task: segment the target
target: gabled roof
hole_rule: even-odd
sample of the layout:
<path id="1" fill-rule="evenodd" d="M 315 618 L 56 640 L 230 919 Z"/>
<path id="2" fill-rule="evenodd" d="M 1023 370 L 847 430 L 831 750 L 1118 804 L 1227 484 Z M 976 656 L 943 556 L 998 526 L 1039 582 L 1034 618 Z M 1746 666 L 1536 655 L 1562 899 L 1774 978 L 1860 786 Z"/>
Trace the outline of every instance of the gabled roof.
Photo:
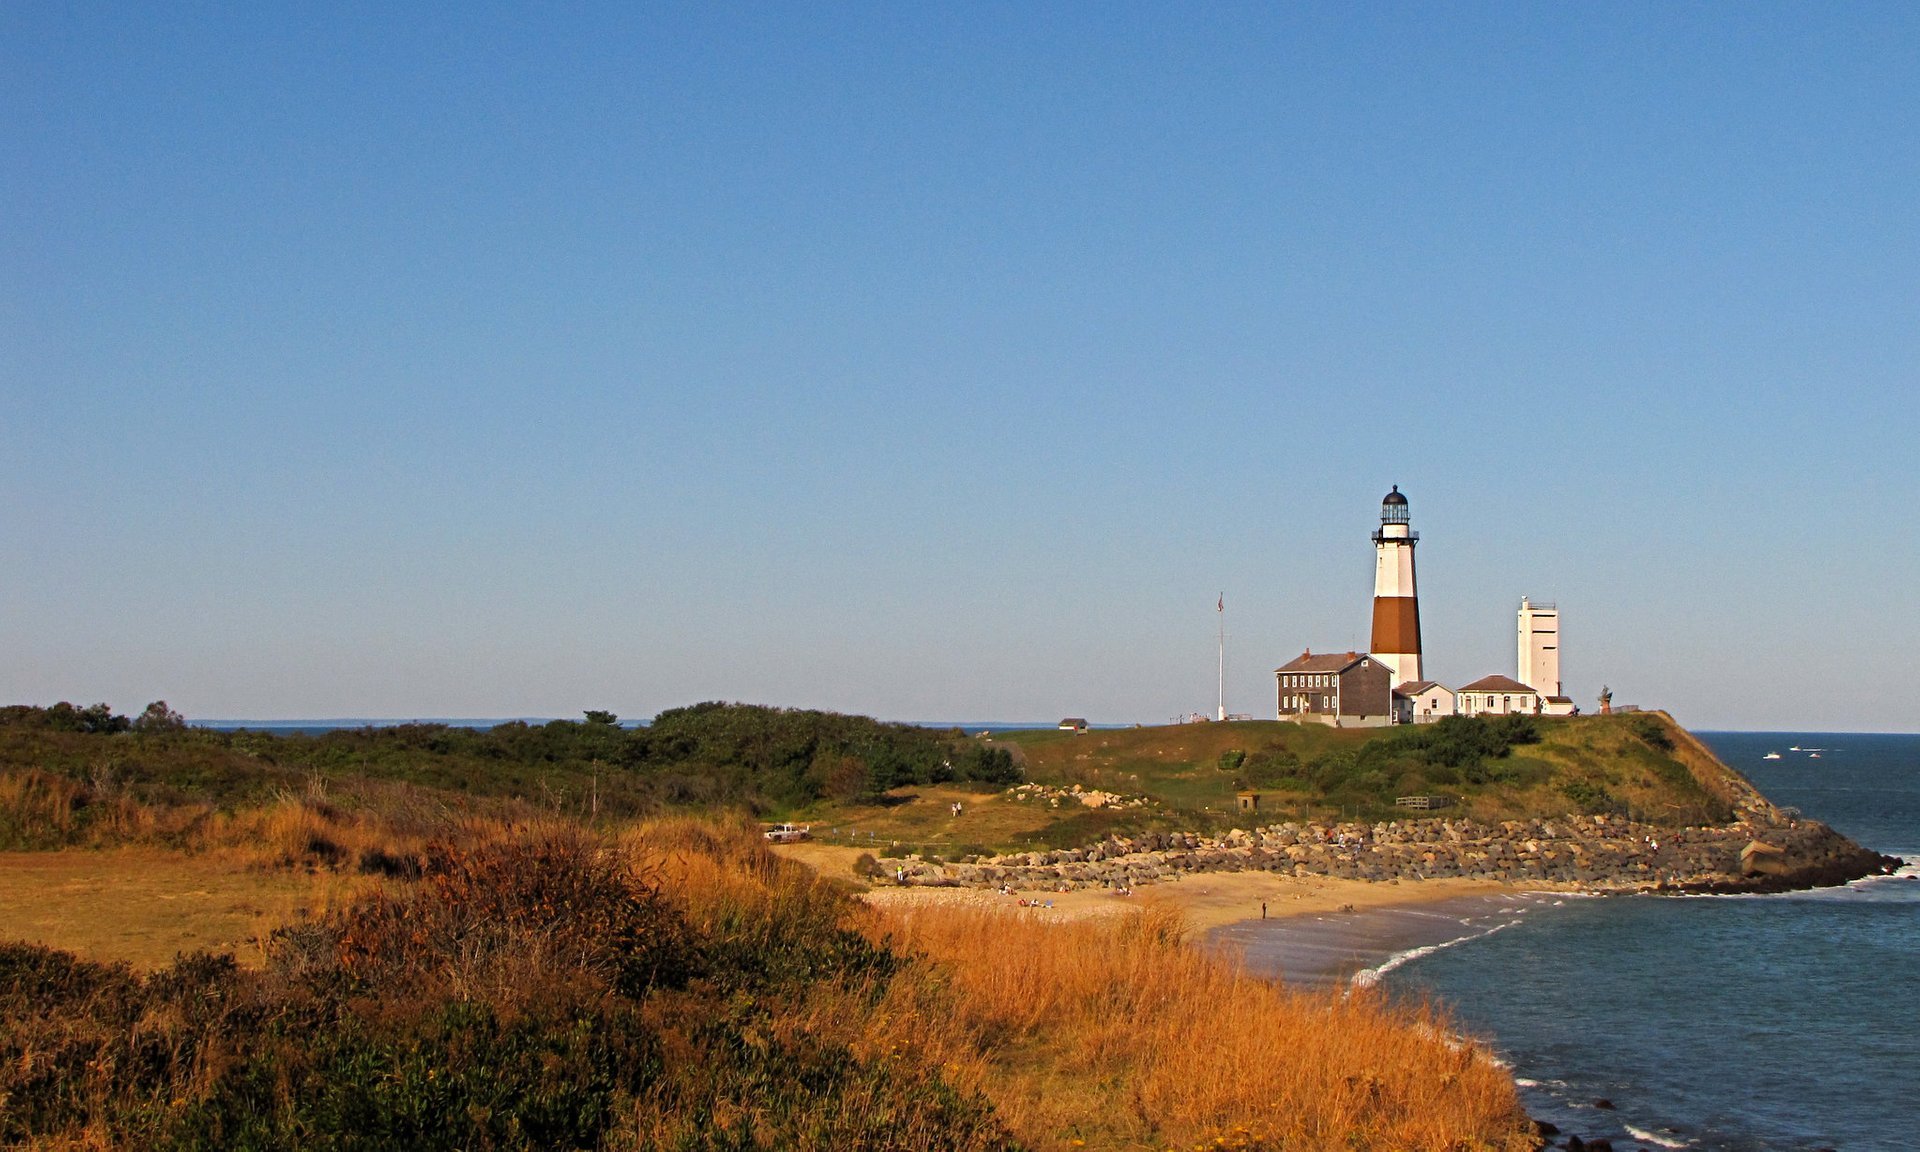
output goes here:
<path id="1" fill-rule="evenodd" d="M 1502 675 L 1490 675 L 1460 688 L 1458 692 L 1489 692 L 1538 694 L 1534 688 Z"/>
<path id="2" fill-rule="evenodd" d="M 1395 689 L 1397 693 L 1407 696 L 1415 696 L 1437 687 L 1450 692 L 1454 691 L 1437 682 L 1429 680 L 1405 682 Z"/>
<path id="3" fill-rule="evenodd" d="M 1287 664 L 1275 669 L 1276 673 L 1295 672 L 1343 672 L 1361 660 L 1371 658 L 1366 654 L 1351 652 L 1315 655 L 1309 650 Z"/>

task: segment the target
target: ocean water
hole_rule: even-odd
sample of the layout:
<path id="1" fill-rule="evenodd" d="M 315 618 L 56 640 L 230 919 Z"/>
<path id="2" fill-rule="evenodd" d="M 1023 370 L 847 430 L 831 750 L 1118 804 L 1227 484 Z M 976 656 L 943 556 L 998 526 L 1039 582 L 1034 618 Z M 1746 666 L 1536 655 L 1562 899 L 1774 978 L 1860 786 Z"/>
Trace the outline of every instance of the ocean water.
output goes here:
<path id="1" fill-rule="evenodd" d="M 1515 1071 L 1531 1114 L 1584 1137 L 1605 1136 L 1621 1148 L 1725 1150 L 1920 1150 L 1920 868 L 1920 735 L 1703 733 L 1710 746 L 1775 800 L 1828 823 L 1869 847 L 1910 860 L 1900 875 L 1829 890 L 1771 896 L 1536 898 L 1452 908 L 1458 927 L 1425 926 L 1414 946 L 1401 948 L 1358 974 L 1398 995 L 1436 995 L 1452 1006 L 1458 1028 L 1489 1039 Z"/>

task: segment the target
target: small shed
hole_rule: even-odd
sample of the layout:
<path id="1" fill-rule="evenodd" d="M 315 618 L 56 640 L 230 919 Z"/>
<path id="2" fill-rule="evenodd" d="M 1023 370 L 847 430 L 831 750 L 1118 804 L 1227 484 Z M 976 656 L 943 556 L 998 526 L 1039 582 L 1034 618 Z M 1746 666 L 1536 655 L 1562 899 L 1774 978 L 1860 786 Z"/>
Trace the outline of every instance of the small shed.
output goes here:
<path id="1" fill-rule="evenodd" d="M 1237 793 L 1238 809 L 1242 812 L 1255 812 L 1259 809 L 1260 794 L 1253 791 L 1242 791 Z"/>
<path id="2" fill-rule="evenodd" d="M 1068 730 L 1078 732 L 1085 732 L 1088 728 L 1088 721 L 1084 718 L 1069 717 L 1061 720 L 1057 727 L 1062 730 Z"/>

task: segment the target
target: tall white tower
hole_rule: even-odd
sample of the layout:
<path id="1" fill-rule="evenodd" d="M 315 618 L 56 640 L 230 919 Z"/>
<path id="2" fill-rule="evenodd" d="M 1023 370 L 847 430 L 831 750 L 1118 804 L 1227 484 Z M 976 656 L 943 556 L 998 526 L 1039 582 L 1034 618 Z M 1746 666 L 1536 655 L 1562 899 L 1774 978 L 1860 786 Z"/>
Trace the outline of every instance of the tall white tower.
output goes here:
<path id="1" fill-rule="evenodd" d="M 1370 652 L 1393 672 L 1393 686 L 1422 679 L 1421 641 L 1415 575 L 1414 551 L 1419 535 L 1411 530 L 1407 499 L 1395 487 L 1383 500 L 1380 526 L 1373 534 L 1376 550 L 1376 575 Z"/>
<path id="2" fill-rule="evenodd" d="M 1563 696 L 1560 674 L 1560 627 L 1557 606 L 1552 604 L 1534 604 L 1524 596 L 1518 611 L 1518 680 L 1547 697 Z"/>

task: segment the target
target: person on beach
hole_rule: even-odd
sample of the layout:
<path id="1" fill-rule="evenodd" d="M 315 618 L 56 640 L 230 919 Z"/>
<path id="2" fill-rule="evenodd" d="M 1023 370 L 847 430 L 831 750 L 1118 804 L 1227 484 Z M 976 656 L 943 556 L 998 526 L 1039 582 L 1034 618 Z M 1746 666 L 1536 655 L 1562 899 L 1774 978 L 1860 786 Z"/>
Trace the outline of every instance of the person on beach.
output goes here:
<path id="1" fill-rule="evenodd" d="M 1268 906 L 1267 901 L 1263 900 L 1261 902 L 1261 917 L 1263 920 L 1268 918 Z"/>

